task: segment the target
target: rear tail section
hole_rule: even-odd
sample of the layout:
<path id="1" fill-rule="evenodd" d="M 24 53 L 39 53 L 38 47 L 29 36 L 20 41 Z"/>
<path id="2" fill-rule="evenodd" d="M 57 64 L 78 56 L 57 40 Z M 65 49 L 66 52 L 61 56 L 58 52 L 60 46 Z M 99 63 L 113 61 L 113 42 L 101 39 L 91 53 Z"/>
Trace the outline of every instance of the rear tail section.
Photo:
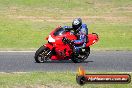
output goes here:
<path id="1" fill-rule="evenodd" d="M 86 46 L 90 46 L 97 42 L 99 39 L 98 34 L 94 33 L 90 34 L 88 34 L 88 44 L 87 42 Z"/>

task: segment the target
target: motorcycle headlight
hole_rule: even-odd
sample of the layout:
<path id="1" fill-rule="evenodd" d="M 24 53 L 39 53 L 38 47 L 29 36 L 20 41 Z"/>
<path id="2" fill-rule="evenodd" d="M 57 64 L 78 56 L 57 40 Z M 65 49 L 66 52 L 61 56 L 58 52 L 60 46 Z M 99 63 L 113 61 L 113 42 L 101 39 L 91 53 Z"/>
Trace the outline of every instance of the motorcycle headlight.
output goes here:
<path id="1" fill-rule="evenodd" d="M 51 42 L 55 42 L 55 39 L 50 36 L 52 35 L 49 35 L 48 41 Z"/>

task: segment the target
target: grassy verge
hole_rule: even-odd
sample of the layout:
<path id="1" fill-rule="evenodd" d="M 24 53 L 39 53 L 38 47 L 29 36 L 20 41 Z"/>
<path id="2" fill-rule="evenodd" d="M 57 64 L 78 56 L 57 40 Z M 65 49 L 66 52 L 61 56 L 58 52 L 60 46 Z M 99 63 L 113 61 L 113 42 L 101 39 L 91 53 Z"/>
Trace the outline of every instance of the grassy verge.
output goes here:
<path id="1" fill-rule="evenodd" d="M 99 43 L 94 46 L 93 45 L 93 49 L 111 50 L 132 50 L 132 28 L 132 19 L 132 9 L 131 5 L 132 1 L 130 0 L 125 1 L 123 0 L 109 0 L 111 1 L 105 0 L 100 1 L 96 0 L 84 0 L 80 2 L 80 0 L 65 0 L 67 1 L 61 0 L 55 0 L 55 3 L 51 0 L 20 0 L 0 0 L 0 49 L 12 48 L 13 49 L 18 49 L 25 48 L 23 49 L 37 48 L 48 41 L 43 40 L 50 32 L 54 28 L 59 25 L 70 25 L 72 21 L 75 17 L 81 17 L 88 26 L 89 28 L 89 33 L 94 32 L 98 33 L 100 37 Z"/>
<path id="2" fill-rule="evenodd" d="M 83 86 L 81 86 L 77 84 L 75 79 L 76 75 L 75 73 L 65 72 L 59 73 L 61 72 L 34 72 L 32 73 L 0 73 L 0 88 L 13 88 L 11 87 L 16 88 L 43 88 L 47 87 L 56 88 L 81 88 L 79 87 L 86 88 L 107 88 L 105 87 L 110 88 L 130 88 L 132 87 L 132 83 L 126 84 L 87 84 Z M 131 75 L 132 77 L 132 74 Z"/>

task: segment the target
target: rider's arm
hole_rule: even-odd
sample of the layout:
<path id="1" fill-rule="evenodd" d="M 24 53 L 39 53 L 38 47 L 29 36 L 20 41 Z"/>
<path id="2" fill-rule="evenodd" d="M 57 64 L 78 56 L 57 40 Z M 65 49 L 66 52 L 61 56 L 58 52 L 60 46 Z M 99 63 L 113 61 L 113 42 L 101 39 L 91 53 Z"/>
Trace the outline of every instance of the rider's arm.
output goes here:
<path id="1" fill-rule="evenodd" d="M 82 44 L 87 41 L 87 28 L 81 27 L 83 28 L 79 31 L 79 35 L 78 38 L 79 36 L 78 40 L 74 40 L 74 43 L 77 44 Z"/>
<path id="2" fill-rule="evenodd" d="M 77 40 L 72 41 L 76 44 L 83 44 L 85 41 L 85 35 L 81 34 L 80 36 L 79 34 L 79 39 Z"/>

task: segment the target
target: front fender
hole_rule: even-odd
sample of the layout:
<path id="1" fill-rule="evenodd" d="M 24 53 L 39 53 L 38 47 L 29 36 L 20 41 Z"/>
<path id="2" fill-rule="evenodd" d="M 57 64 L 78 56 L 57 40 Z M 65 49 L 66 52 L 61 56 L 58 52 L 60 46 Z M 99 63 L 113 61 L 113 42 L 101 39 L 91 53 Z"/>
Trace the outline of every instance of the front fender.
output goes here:
<path id="1" fill-rule="evenodd" d="M 48 43 L 46 44 L 44 44 L 44 46 L 50 48 L 48 49 L 52 50 L 53 46 L 52 44 Z"/>

